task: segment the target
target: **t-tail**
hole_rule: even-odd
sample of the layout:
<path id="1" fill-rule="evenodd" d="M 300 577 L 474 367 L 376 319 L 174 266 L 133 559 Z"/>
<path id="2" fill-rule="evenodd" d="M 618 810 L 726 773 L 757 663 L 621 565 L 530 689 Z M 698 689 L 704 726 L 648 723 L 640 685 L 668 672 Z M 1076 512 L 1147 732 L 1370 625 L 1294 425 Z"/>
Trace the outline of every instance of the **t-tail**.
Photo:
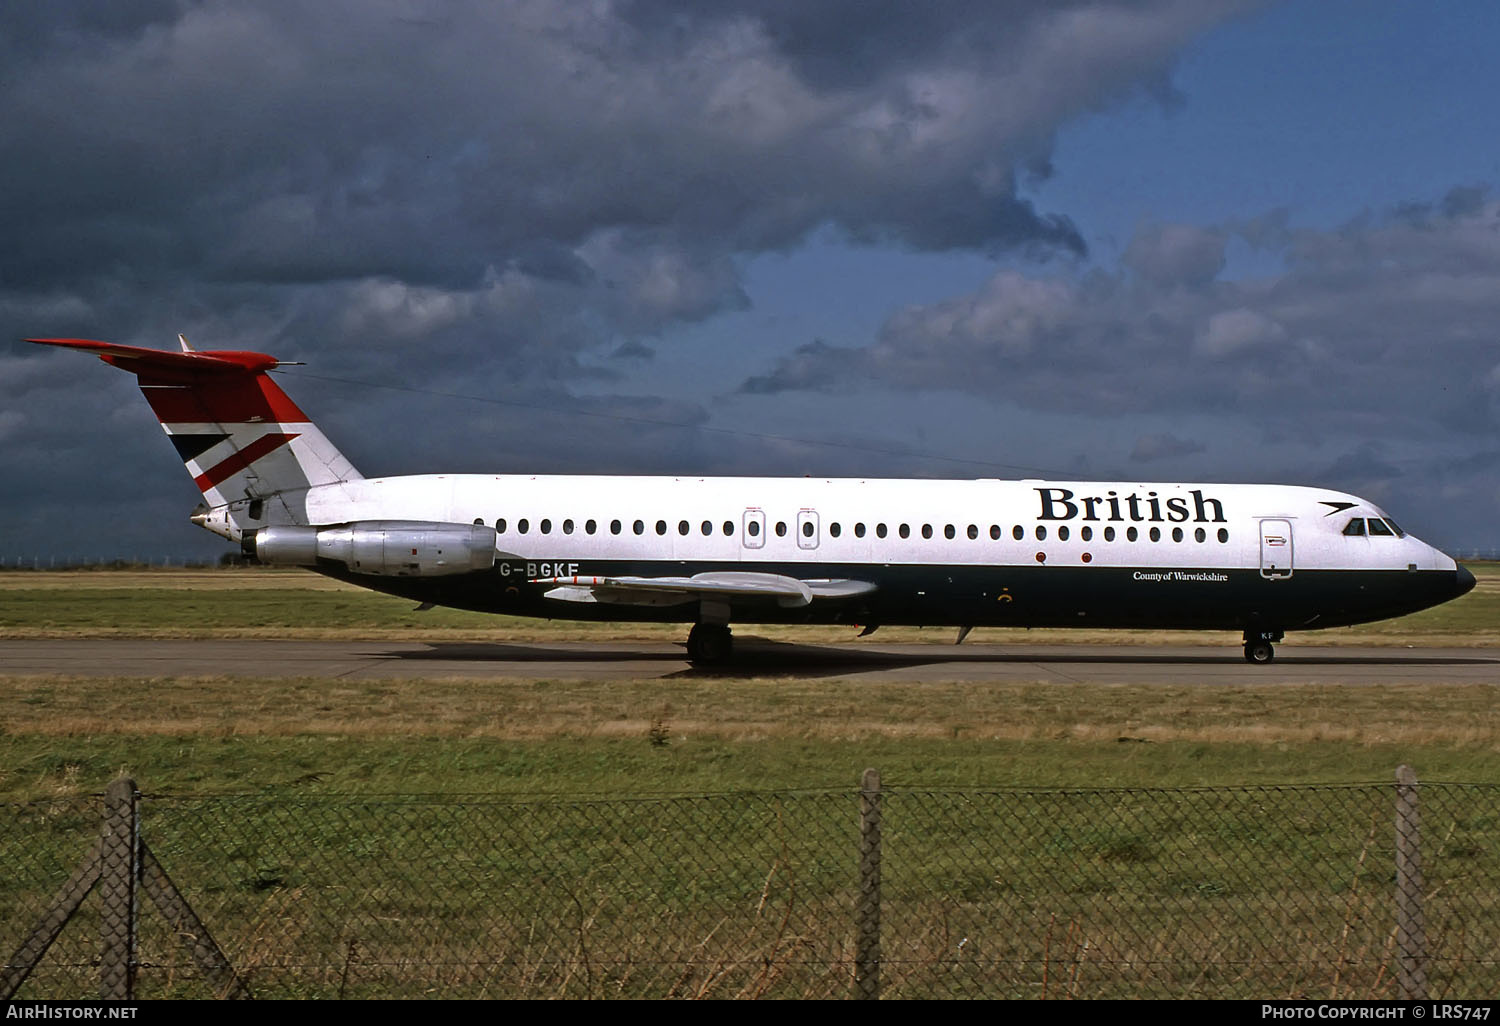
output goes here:
<path id="1" fill-rule="evenodd" d="M 306 495 L 309 488 L 362 479 L 361 475 L 266 373 L 281 364 L 273 356 L 249 351 L 196 351 L 179 335 L 182 352 L 163 351 L 83 339 L 28 339 L 35 343 L 91 352 L 108 364 L 135 374 L 141 389 L 204 498 L 206 506 L 192 516 L 195 523 L 237 542 L 246 531 L 265 524 L 307 525 Z"/>

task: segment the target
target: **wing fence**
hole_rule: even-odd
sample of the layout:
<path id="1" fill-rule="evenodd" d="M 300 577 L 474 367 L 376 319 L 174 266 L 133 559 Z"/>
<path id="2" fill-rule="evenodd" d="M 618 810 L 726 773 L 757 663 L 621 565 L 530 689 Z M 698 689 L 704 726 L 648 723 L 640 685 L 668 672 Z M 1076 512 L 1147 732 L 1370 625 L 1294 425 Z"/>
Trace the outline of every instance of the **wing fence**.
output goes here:
<path id="1" fill-rule="evenodd" d="M 1500 786 L 1444 783 L 1124 790 L 926 790 L 883 787 L 872 774 L 850 791 L 604 798 L 170 796 L 141 794 L 126 780 L 118 803 L 97 798 L 0 806 L 0 944 L 7 959 L 0 998 L 162 997 L 1111 998 L 1127 997 L 1322 998 L 1475 997 L 1500 993 Z"/>

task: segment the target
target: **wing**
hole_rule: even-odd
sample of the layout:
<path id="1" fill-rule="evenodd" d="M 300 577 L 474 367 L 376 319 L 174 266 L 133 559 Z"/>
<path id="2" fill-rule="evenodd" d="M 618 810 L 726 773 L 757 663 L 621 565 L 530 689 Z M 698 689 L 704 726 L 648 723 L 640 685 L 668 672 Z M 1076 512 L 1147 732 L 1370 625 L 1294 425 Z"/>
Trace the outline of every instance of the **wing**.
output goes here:
<path id="1" fill-rule="evenodd" d="M 821 579 L 801 580 L 776 574 L 734 571 L 704 572 L 688 577 L 559 577 L 534 579 L 529 583 L 557 585 L 543 595 L 558 601 L 654 606 L 670 606 L 706 599 L 726 601 L 758 600 L 773 601 L 786 609 L 810 605 L 813 601 L 851 599 L 876 591 L 874 583 L 849 579 Z"/>

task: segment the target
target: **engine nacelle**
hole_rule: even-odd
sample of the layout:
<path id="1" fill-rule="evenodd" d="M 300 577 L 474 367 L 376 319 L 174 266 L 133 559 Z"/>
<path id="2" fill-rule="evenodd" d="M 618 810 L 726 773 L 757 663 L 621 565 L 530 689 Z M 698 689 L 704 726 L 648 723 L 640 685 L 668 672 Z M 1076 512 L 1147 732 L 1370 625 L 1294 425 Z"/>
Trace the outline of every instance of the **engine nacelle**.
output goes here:
<path id="1" fill-rule="evenodd" d="M 445 576 L 487 570 L 494 566 L 496 555 L 496 535 L 493 528 L 478 524 L 399 521 L 367 521 L 327 527 L 286 526 L 261 528 L 245 535 L 243 549 L 261 563 L 271 565 L 316 566 L 321 560 L 341 563 L 352 573 L 381 576 Z"/>

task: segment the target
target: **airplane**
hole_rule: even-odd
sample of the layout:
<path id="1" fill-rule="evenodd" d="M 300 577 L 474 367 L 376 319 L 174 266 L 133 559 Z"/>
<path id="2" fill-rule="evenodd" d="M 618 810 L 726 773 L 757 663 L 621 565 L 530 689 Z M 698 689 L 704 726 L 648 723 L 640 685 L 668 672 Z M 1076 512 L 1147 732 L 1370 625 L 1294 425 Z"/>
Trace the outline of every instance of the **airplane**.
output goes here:
<path id="1" fill-rule="evenodd" d="M 562 619 L 691 623 L 686 652 L 695 666 L 720 666 L 732 658 L 731 623 L 849 624 L 867 633 L 891 625 L 957 627 L 959 644 L 977 626 L 1235 630 L 1242 633 L 1245 660 L 1269 664 L 1286 631 L 1332 628 L 1400 616 L 1459 597 L 1475 586 L 1474 576 L 1444 553 L 1406 533 L 1378 506 L 1348 493 L 1307 486 L 1023 480 L 939 480 L 440 474 L 365 479 L 268 375 L 281 361 L 260 352 L 196 350 L 180 335 L 180 353 L 83 339 L 28 339 L 34 343 L 83 351 L 134 375 L 203 498 L 191 522 L 233 542 L 257 563 L 300 567 L 421 603 L 494 613 Z"/>

